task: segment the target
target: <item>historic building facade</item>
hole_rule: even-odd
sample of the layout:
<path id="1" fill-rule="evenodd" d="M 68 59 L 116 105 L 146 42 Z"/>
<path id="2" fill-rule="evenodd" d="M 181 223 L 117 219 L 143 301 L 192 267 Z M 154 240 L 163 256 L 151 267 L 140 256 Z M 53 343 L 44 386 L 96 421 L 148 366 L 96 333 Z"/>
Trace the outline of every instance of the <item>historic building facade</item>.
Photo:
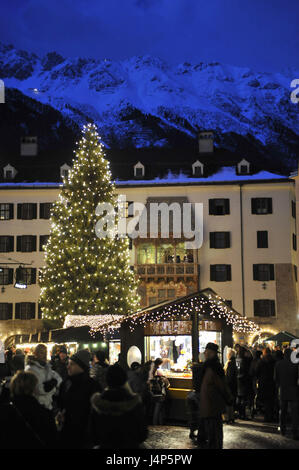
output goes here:
<path id="1" fill-rule="evenodd" d="M 230 303 L 236 311 L 261 325 L 266 334 L 283 330 L 299 335 L 297 264 L 296 189 L 297 181 L 268 171 L 258 169 L 246 158 L 222 161 L 215 158 L 211 142 L 212 132 L 200 134 L 199 152 L 183 157 L 184 167 L 164 161 L 165 175 L 155 174 L 150 158 L 141 153 L 138 160 L 134 154 L 126 165 L 127 174 L 121 176 L 120 166 L 112 165 L 112 172 L 116 180 L 117 193 L 126 196 L 128 204 L 139 202 L 148 207 L 151 202 L 172 204 L 201 203 L 203 208 L 203 244 L 195 250 L 185 248 L 184 237 L 176 238 L 171 230 L 168 238 L 146 236 L 131 241 L 131 264 L 140 280 L 141 306 L 153 305 L 167 299 L 174 299 L 205 288 L 210 287 Z M 0 332 L 2 339 L 14 334 L 35 332 L 43 328 L 38 302 L 39 295 L 38 272 L 44 262 L 43 246 L 50 231 L 50 206 L 58 197 L 62 177 L 70 168 L 70 161 L 61 161 L 57 168 L 57 177 L 47 182 L 46 175 L 37 182 L 34 173 L 31 181 L 27 176 L 24 182 L 18 161 L 2 160 L 3 177 L 0 187 Z M 126 214 L 128 223 L 133 215 L 131 204 Z"/>

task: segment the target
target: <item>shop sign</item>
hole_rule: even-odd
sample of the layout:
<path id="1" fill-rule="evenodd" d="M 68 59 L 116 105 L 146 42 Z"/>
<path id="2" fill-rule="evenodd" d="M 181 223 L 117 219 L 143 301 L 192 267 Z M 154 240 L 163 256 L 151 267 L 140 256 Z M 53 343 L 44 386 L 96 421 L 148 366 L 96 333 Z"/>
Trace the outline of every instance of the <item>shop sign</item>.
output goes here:
<path id="1" fill-rule="evenodd" d="M 155 335 L 159 336 L 168 335 L 192 335 L 192 322 L 189 320 L 183 321 L 177 320 L 179 321 L 160 321 L 149 323 L 145 325 L 144 334 L 146 336 L 150 336 Z M 199 321 L 199 331 L 221 331 L 221 321 L 216 320 L 212 321 Z"/>

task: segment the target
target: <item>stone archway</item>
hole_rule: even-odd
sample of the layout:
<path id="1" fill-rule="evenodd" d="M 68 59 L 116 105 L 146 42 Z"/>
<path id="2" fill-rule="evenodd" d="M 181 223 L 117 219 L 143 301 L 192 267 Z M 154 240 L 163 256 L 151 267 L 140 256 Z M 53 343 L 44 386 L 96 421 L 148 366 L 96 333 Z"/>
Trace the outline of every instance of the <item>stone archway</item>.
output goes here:
<path id="1" fill-rule="evenodd" d="M 250 338 L 249 343 L 250 346 L 254 346 L 256 342 L 261 343 L 266 339 L 274 334 L 276 334 L 279 332 L 277 331 L 274 332 L 274 331 L 270 329 L 269 330 L 265 329 L 260 333 L 258 333 L 254 335 Z"/>

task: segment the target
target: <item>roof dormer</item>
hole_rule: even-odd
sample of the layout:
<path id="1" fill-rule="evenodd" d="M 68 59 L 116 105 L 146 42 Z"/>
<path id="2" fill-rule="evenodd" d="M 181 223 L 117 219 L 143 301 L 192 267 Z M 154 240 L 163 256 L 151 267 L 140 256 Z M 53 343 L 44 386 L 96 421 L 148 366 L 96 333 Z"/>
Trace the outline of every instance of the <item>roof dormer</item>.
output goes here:
<path id="1" fill-rule="evenodd" d="M 250 161 L 249 163 L 246 159 L 242 159 L 237 165 L 237 174 L 241 175 L 245 175 L 250 174 Z"/>
<path id="2" fill-rule="evenodd" d="M 137 178 L 141 178 L 145 176 L 145 167 L 139 160 L 134 166 L 134 177 Z"/>
<path id="3" fill-rule="evenodd" d="M 202 163 L 198 160 L 192 164 L 192 175 L 198 177 L 203 176 L 204 167 L 203 163 Z"/>
<path id="4" fill-rule="evenodd" d="M 14 167 L 9 164 L 7 164 L 3 169 L 3 176 L 5 180 L 13 180 L 15 177 L 17 173 L 17 171 Z"/>
<path id="5" fill-rule="evenodd" d="M 38 147 L 37 138 L 36 136 L 32 137 L 27 136 L 22 138 L 21 139 L 21 143 L 20 152 L 21 156 L 37 156 L 38 152 Z"/>
<path id="6" fill-rule="evenodd" d="M 60 175 L 62 179 L 68 179 L 69 173 L 71 169 L 71 167 L 67 164 L 66 163 L 60 167 Z"/>

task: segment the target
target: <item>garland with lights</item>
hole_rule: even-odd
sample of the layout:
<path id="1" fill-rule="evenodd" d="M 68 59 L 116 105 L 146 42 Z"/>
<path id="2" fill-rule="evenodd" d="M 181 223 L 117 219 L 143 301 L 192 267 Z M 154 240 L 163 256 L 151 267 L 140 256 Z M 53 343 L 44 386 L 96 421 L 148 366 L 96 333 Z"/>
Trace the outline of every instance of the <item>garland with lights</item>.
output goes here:
<path id="1" fill-rule="evenodd" d="M 112 320 L 115 321 L 119 321 L 124 317 L 121 315 L 113 315 L 113 317 L 110 315 L 101 314 L 103 315 L 66 315 L 64 323 L 63 328 L 76 327 L 88 326 L 92 329 L 97 329 L 99 325 L 103 325 Z"/>
<path id="2" fill-rule="evenodd" d="M 168 321 L 180 319 L 185 320 L 191 320 L 191 311 L 196 311 L 199 315 L 204 314 L 208 311 L 212 319 L 223 319 L 232 326 L 234 332 L 240 332 L 250 334 L 259 334 L 261 328 L 257 324 L 245 317 L 239 315 L 226 304 L 224 300 L 216 294 L 206 293 L 199 293 L 182 302 L 178 299 L 167 306 L 155 307 L 139 311 L 127 318 L 121 319 L 121 324 L 128 322 L 130 331 L 133 331 L 137 325 L 144 325 L 159 321 Z M 100 332 L 104 337 L 109 333 L 110 334 L 116 331 L 120 328 L 120 320 L 112 320 L 106 323 L 95 322 L 91 328 L 90 333 L 93 337 L 96 332 Z"/>
<path id="3" fill-rule="evenodd" d="M 51 227 L 50 236 L 45 248 L 45 267 L 42 271 L 40 282 L 41 286 L 40 302 L 44 319 L 63 320 L 69 315 L 128 315 L 136 311 L 139 301 L 135 276 L 130 268 L 129 247 L 128 238 L 114 237 L 98 238 L 95 232 L 95 227 L 99 218 L 96 214 L 96 208 L 99 203 L 110 203 L 116 208 L 117 202 L 115 186 L 111 181 L 111 173 L 109 169 L 109 163 L 105 158 L 102 145 L 95 125 L 89 124 L 83 128 L 83 134 L 75 152 L 72 169 L 64 180 L 63 187 L 51 212 Z M 117 224 L 117 216 L 114 223 Z"/>

